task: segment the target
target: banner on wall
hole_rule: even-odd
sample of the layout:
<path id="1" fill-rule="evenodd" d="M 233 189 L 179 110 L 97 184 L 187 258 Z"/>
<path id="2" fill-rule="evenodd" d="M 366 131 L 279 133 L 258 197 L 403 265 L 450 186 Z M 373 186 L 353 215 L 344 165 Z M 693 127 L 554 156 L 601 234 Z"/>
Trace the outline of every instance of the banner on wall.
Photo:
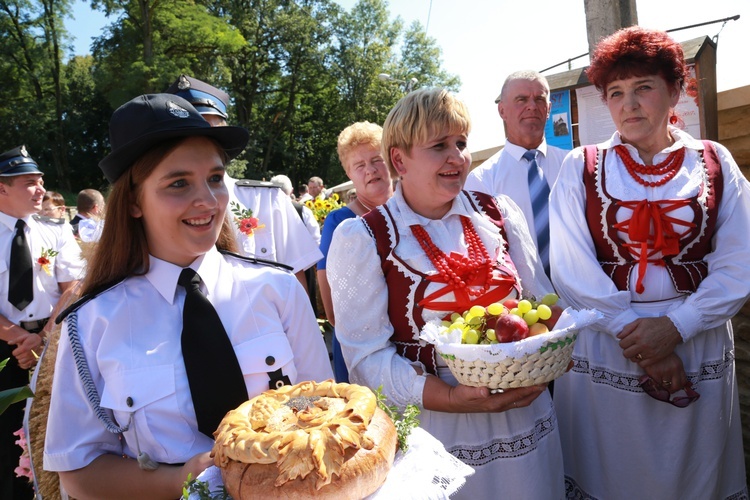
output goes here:
<path id="1" fill-rule="evenodd" d="M 579 121 L 578 128 L 580 145 L 596 144 L 608 140 L 616 130 L 605 102 L 601 98 L 600 94 L 593 85 L 576 89 Z M 677 104 L 673 110 L 677 118 L 675 126 L 684 130 L 696 139 L 700 139 L 700 118 L 698 104 L 699 89 L 695 71 L 695 64 L 687 66 L 688 76 L 685 87 Z"/>
<path id="2" fill-rule="evenodd" d="M 573 137 L 571 123 L 570 90 L 550 92 L 550 114 L 545 127 L 545 137 L 548 144 L 562 149 L 569 150 L 573 150 Z"/>

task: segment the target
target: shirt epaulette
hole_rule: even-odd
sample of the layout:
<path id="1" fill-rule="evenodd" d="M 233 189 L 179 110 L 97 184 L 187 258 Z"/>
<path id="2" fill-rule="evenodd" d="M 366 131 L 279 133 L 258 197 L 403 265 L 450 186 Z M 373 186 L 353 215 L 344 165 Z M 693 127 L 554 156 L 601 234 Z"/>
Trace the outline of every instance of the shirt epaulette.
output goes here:
<path id="1" fill-rule="evenodd" d="M 218 250 L 221 254 L 237 258 L 239 259 L 257 264 L 265 265 L 275 267 L 292 272 L 294 268 L 288 265 L 278 262 L 270 260 L 254 257 L 241 255 L 236 253 L 225 250 Z"/>
<path id="2" fill-rule="evenodd" d="M 41 222 L 54 224 L 61 225 L 65 223 L 65 219 L 61 218 L 54 218 L 46 216 L 35 214 L 31 216 L 35 220 Z"/>
<path id="3" fill-rule="evenodd" d="M 280 188 L 281 186 L 275 183 L 266 181 L 251 180 L 247 179 L 237 180 L 235 185 L 239 187 L 253 187 L 276 188 Z"/>
<path id="4" fill-rule="evenodd" d="M 85 304 L 103 293 L 113 288 L 123 282 L 127 278 L 123 278 L 113 283 L 108 283 L 101 286 L 97 289 L 81 297 L 61 312 L 55 319 L 55 324 L 60 324 L 65 318 L 67 316 L 78 309 Z"/>

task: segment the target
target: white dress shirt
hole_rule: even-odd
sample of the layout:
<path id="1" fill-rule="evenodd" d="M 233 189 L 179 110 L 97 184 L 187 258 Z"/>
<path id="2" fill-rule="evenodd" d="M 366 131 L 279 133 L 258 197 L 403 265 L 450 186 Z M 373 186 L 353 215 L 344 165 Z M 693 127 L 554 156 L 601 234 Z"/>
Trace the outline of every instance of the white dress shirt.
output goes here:
<path id="1" fill-rule="evenodd" d="M 31 252 L 33 271 L 33 300 L 23 311 L 19 311 L 8 302 L 8 278 L 10 262 L 11 243 L 15 233 L 16 218 L 0 212 L 0 313 L 14 323 L 41 320 L 49 317 L 61 294 L 58 284 L 82 279 L 85 264 L 81 256 L 80 248 L 76 241 L 69 224 L 49 222 L 42 218 L 34 216 L 25 217 L 27 239 Z M 48 275 L 39 262 L 43 252 L 50 250 L 58 252 L 55 257 L 47 257 L 50 262 Z"/>
<path id="2" fill-rule="evenodd" d="M 44 469 L 59 471 L 80 469 L 104 453 L 123 454 L 136 458 L 138 450 L 149 454 L 154 461 L 165 463 L 184 463 L 193 456 L 211 449 L 213 441 L 198 430 L 180 344 L 185 290 L 176 284 L 182 268 L 152 257 L 149 272 L 143 276 L 132 276 L 81 306 L 78 312 L 78 331 L 90 372 L 101 398 L 101 405 L 121 427 L 132 419 L 131 428 L 123 434 L 122 442 L 98 420 L 91 408 L 77 372 L 69 338 L 70 318 L 66 319 L 60 342 L 53 385 L 44 460 Z M 321 381 L 333 377 L 326 348 L 306 294 L 294 276 L 285 271 L 223 255 L 213 249 L 190 265 L 201 276 L 209 299 L 216 309 L 232 343 L 245 379 L 249 399 L 269 389 L 269 372 L 279 369 L 294 383 L 309 380 Z"/>
<path id="3" fill-rule="evenodd" d="M 243 255 L 279 262 L 292 267 L 294 273 L 311 267 L 323 257 L 318 245 L 297 213 L 289 197 L 278 187 L 258 187 L 238 185 L 235 179 L 225 175 L 225 180 L 230 196 L 230 200 L 238 203 L 244 208 L 248 208 L 264 227 L 255 231 L 251 237 L 240 232 L 234 222 L 234 216 L 231 212 L 231 204 L 227 212 L 238 240 L 240 251 Z"/>
<path id="4" fill-rule="evenodd" d="M 527 177 L 529 162 L 522 157 L 527 150 L 510 142 L 506 142 L 504 148 L 470 172 L 464 186 L 466 190 L 483 192 L 495 196 L 501 194 L 509 196 L 522 210 L 533 238 L 536 242 L 536 233 Z M 539 152 L 537 162 L 542 170 L 551 191 L 559 174 L 562 163 L 568 151 L 548 145 L 545 140 L 536 148 Z"/>

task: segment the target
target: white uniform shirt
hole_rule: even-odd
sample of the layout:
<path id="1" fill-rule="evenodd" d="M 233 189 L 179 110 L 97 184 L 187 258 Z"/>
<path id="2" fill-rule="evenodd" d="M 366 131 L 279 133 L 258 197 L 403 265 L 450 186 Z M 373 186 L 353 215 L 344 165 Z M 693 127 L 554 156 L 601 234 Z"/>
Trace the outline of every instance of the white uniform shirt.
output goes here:
<path id="1" fill-rule="evenodd" d="M 294 273 L 309 268 L 322 258 L 322 254 L 292 204 L 290 199 L 279 187 L 257 187 L 237 185 L 237 180 L 224 176 L 230 196 L 230 207 L 227 212 L 238 239 L 240 251 L 243 255 L 279 262 L 292 267 Z M 231 212 L 231 201 L 237 202 L 244 208 L 252 210 L 253 214 L 266 227 L 256 230 L 252 236 L 240 233 L 234 221 L 234 216 Z"/>
<path id="2" fill-rule="evenodd" d="M 320 246 L 321 236 L 321 231 L 320 226 L 315 218 L 314 214 L 308 207 L 303 205 L 302 208 L 302 219 L 309 233 L 313 238 L 318 246 Z"/>
<path id="3" fill-rule="evenodd" d="M 78 280 L 83 277 L 84 265 L 79 246 L 76 241 L 69 224 L 49 222 L 42 218 L 30 216 L 23 219 L 27 225 L 25 232 L 30 249 L 33 271 L 33 301 L 21 312 L 8 302 L 8 285 L 11 247 L 11 243 L 16 231 L 15 226 L 17 219 L 0 211 L 0 313 L 12 322 L 17 324 L 21 321 L 32 321 L 41 320 L 49 317 L 61 294 L 58 284 Z M 55 257 L 47 257 L 50 262 L 48 266 L 49 275 L 43 268 L 39 261 L 44 251 L 50 250 L 59 252 Z"/>
<path id="4" fill-rule="evenodd" d="M 502 194 L 509 196 L 521 209 L 525 217 L 532 236 L 536 243 L 536 232 L 534 228 L 534 220 L 528 185 L 528 161 L 522 158 L 527 149 L 506 141 L 504 148 L 470 172 L 464 186 L 466 190 L 483 192 L 495 196 Z M 537 163 L 541 168 L 551 191 L 559 174 L 561 165 L 568 151 L 548 145 L 545 140 L 538 147 Z"/>
<path id="5" fill-rule="evenodd" d="M 101 454 L 110 453 L 137 456 L 138 446 L 155 461 L 165 463 L 183 463 L 196 454 L 210 450 L 214 441 L 199 432 L 181 350 L 182 311 L 186 292 L 176 284 L 182 268 L 152 257 L 147 275 L 130 277 L 80 307 L 78 311 L 78 331 L 93 380 L 101 397 L 101 404 L 120 426 L 126 425 L 132 416 L 133 421 L 121 445 L 116 434 L 108 432 L 92 411 L 77 372 L 68 335 L 69 321 L 63 327 L 55 370 L 44 459 L 44 469 L 62 471 L 83 468 Z M 294 383 L 309 380 L 321 381 L 333 377 L 325 345 L 305 292 L 292 274 L 273 267 L 255 264 L 223 255 L 214 249 L 190 265 L 201 276 L 209 299 L 216 309 L 233 345 L 246 382 L 249 398 L 269 389 L 269 372 L 279 369 Z"/>
<path id="6" fill-rule="evenodd" d="M 84 242 L 98 242 L 101 237 L 103 231 L 104 221 L 103 219 L 98 219 L 82 218 L 78 224 L 78 232 L 80 239 Z"/>

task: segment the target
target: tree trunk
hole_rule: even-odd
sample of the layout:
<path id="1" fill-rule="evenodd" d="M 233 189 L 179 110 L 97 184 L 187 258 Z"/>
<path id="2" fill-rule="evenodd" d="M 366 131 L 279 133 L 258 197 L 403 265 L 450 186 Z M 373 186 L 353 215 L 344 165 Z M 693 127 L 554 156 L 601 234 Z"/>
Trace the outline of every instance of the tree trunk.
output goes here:
<path id="1" fill-rule="evenodd" d="M 636 0 L 584 0 L 584 4 L 589 48 L 589 54 L 592 54 L 595 47 L 601 39 L 616 32 L 617 30 L 637 24 Z"/>

